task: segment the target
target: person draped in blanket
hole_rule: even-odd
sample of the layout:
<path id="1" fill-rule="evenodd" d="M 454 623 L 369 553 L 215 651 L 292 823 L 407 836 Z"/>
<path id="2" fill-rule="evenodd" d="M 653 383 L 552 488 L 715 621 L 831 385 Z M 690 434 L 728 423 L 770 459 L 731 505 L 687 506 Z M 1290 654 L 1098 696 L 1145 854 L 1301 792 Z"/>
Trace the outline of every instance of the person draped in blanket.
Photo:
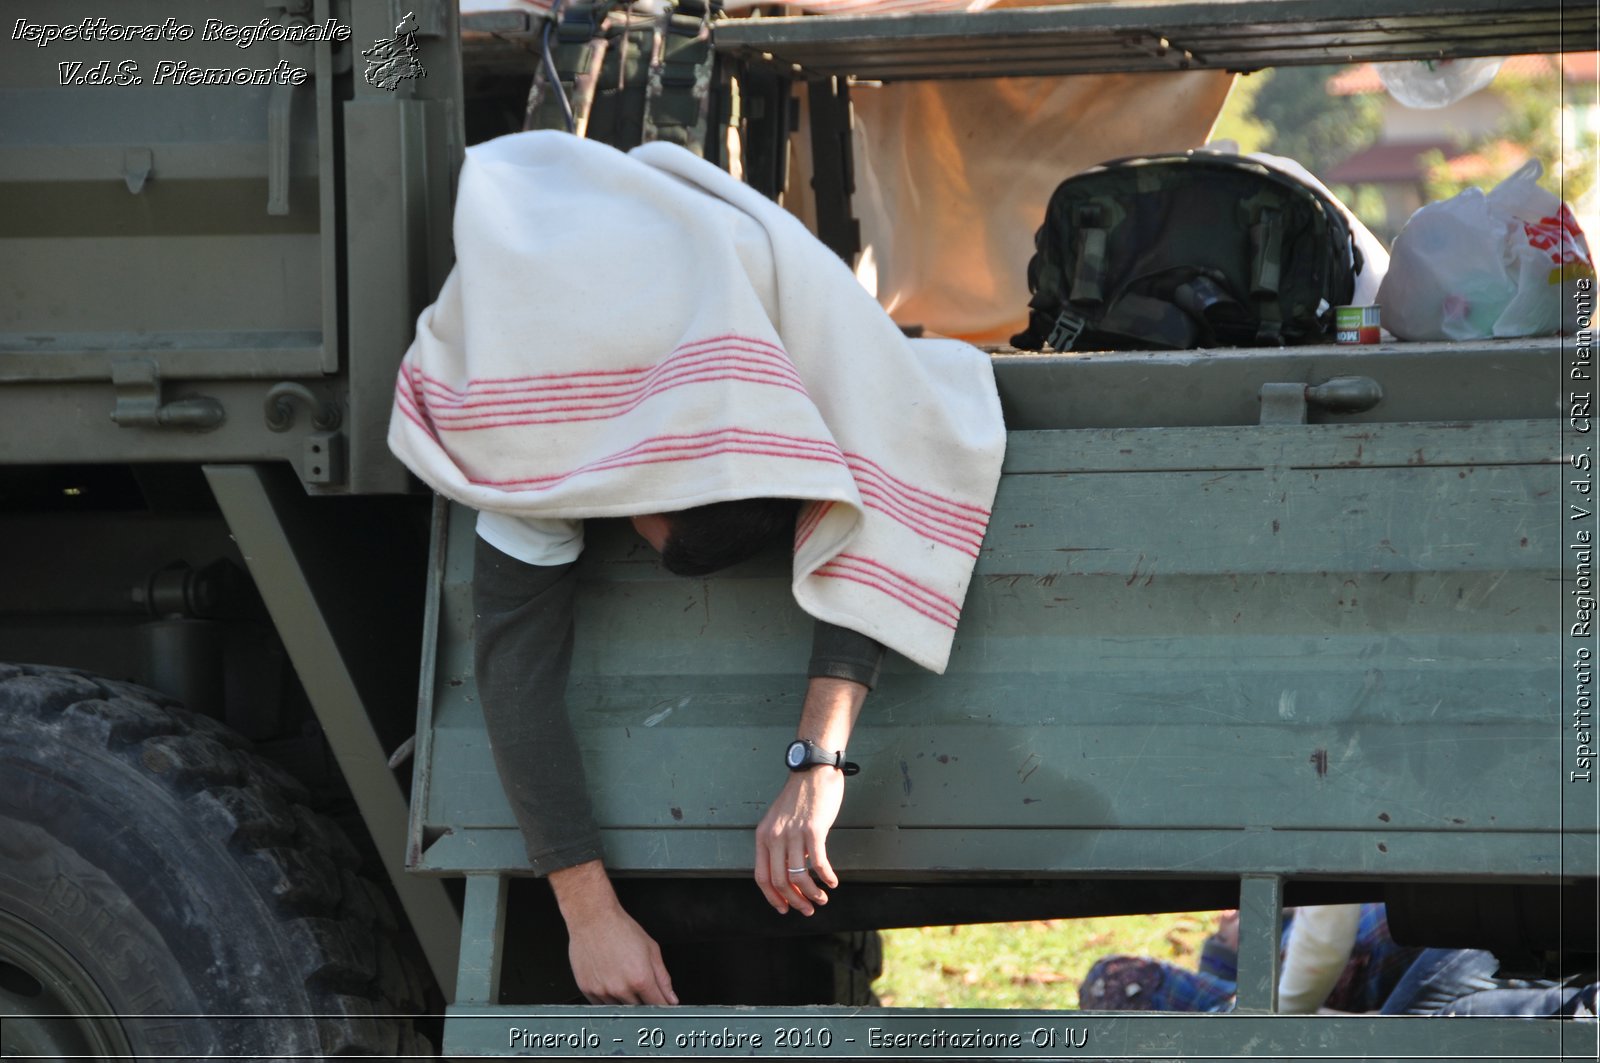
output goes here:
<path id="1" fill-rule="evenodd" d="M 806 695 L 786 763 L 786 781 L 755 832 L 754 880 L 775 912 L 813 914 L 839 884 L 825 845 L 845 792 L 844 748 L 886 647 L 934 673 L 944 672 L 999 482 L 1006 433 L 989 356 L 960 340 L 907 338 L 839 259 L 780 206 L 683 149 L 656 142 L 627 153 L 561 133 L 529 131 L 471 147 L 460 179 L 453 236 L 458 260 L 400 365 L 388 442 L 394 453 L 435 491 L 479 511 L 475 580 L 477 675 L 491 746 L 535 872 L 548 875 L 569 930 L 572 968 L 583 995 L 597 1004 L 676 1002 L 658 946 L 618 902 L 605 871 L 564 695 L 572 652 L 574 572 L 584 517 L 629 517 L 673 572 L 701 574 L 751 555 L 776 536 L 791 535 L 794 602 L 817 621 Z M 651 279 L 627 290 L 626 312 L 618 312 L 619 277 Z"/>

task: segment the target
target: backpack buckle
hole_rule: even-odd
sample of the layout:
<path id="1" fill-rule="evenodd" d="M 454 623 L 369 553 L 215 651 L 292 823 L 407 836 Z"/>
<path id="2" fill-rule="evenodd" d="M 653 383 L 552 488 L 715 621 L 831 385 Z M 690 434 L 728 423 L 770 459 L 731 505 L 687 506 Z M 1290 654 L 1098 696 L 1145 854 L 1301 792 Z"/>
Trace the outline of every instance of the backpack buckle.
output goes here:
<path id="1" fill-rule="evenodd" d="M 1046 345 L 1059 352 L 1070 351 L 1087 325 L 1087 319 L 1074 313 L 1070 308 L 1064 308 L 1060 313 L 1046 339 Z"/>

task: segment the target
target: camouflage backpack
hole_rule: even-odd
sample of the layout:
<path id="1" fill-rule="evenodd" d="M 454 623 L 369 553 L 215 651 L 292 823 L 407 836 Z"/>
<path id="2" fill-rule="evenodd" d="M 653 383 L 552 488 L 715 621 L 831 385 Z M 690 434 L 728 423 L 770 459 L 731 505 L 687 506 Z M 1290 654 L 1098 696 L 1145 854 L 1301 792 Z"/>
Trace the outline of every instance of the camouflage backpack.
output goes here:
<path id="1" fill-rule="evenodd" d="M 1294 177 L 1252 159 L 1212 152 L 1195 152 L 1111 161 L 1065 180 L 1052 194 L 1028 269 L 1031 297 L 1028 329 L 1012 338 L 1013 347 L 1066 350 L 1274 345 L 1329 341 L 1332 334 L 1333 306 L 1350 303 L 1360 259 L 1344 215 L 1327 197 Z"/>

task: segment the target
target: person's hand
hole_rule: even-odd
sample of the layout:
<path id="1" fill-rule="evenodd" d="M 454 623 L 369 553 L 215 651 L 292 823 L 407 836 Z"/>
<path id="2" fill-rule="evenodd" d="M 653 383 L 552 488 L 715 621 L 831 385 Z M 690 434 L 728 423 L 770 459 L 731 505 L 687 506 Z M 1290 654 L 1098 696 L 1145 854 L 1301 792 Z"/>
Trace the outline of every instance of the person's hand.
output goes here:
<path id="1" fill-rule="evenodd" d="M 569 932 L 569 962 L 578 987 L 591 1004 L 678 1005 L 658 945 L 621 906 L 599 860 L 551 873 L 549 877 Z"/>
<path id="2" fill-rule="evenodd" d="M 1232 951 L 1237 952 L 1239 945 L 1239 914 L 1237 909 L 1222 911 L 1219 916 L 1218 928 L 1213 935 L 1221 945 Z"/>
<path id="3" fill-rule="evenodd" d="M 618 905 L 613 915 L 585 923 L 569 924 L 569 961 L 578 986 L 591 1004 L 629 1004 L 674 1005 L 678 1003 L 658 945 L 627 912 Z"/>
<path id="4" fill-rule="evenodd" d="M 829 897 L 823 887 L 836 888 L 839 881 L 826 855 L 826 837 L 841 808 L 846 778 L 838 769 L 823 766 L 792 774 L 756 829 L 755 880 L 769 903 L 782 915 L 795 908 L 808 917 L 814 913 L 816 907 L 827 903 Z"/>

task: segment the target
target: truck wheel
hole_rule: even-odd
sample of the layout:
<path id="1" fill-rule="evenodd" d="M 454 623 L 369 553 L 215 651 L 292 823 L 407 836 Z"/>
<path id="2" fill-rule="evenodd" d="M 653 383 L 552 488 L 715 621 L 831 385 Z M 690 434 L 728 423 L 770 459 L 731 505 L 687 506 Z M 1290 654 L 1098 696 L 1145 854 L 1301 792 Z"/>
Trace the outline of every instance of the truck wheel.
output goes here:
<path id="1" fill-rule="evenodd" d="M 425 987 L 393 947 L 394 918 L 377 888 L 355 874 L 356 852 L 335 825 L 301 806 L 306 791 L 288 775 L 246 752 L 244 740 L 209 719 L 191 714 L 153 691 L 64 669 L 0 664 L 0 979 L 1 1053 L 52 1057 L 137 1055 L 158 1058 L 427 1054 L 430 1046 L 400 1014 L 421 1012 Z"/>

